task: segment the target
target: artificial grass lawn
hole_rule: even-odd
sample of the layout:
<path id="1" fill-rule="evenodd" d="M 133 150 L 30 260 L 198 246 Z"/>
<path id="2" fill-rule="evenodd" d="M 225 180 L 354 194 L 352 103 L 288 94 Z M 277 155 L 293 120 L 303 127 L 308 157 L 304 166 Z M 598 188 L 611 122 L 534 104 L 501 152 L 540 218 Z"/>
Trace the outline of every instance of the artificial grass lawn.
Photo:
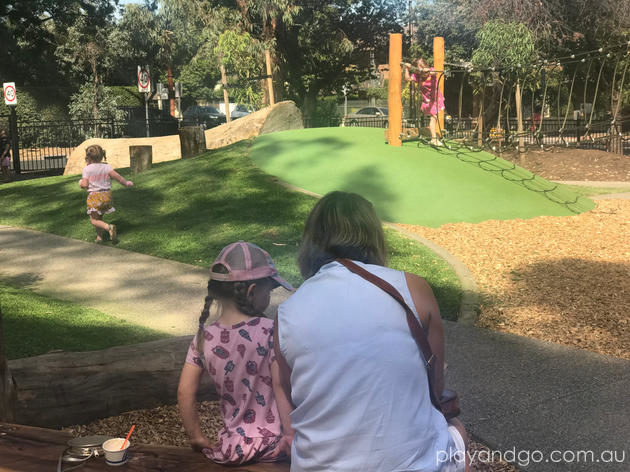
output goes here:
<path id="1" fill-rule="evenodd" d="M 513 169 L 513 164 L 484 152 L 472 152 L 465 148 L 457 152 L 443 148 L 437 150 L 429 146 L 406 143 L 401 147 L 388 146 L 385 142 L 383 128 L 338 128 L 293 130 L 259 136 L 254 142 L 250 156 L 264 171 L 292 184 L 320 194 L 336 189 L 360 193 L 373 202 L 381 218 L 387 221 L 437 227 L 445 223 L 476 222 L 492 219 L 532 218 L 543 215 L 565 216 L 594 208 L 594 203 L 557 184 L 551 183 L 520 168 Z M 556 202 L 573 202 L 567 206 Z"/>
<path id="2" fill-rule="evenodd" d="M 209 266 L 221 249 L 227 244 L 241 239 L 255 243 L 269 251 L 282 275 L 297 287 L 302 281 L 295 262 L 305 219 L 316 201 L 313 197 L 291 191 L 277 184 L 272 177 L 262 172 L 248 157 L 249 141 L 204 154 L 197 158 L 157 164 L 152 170 L 133 176 L 134 188 L 123 188 L 114 182 L 114 203 L 117 211 L 105 218 L 118 226 L 120 248 L 205 267 Z M 85 212 L 85 192 L 78 187 L 79 176 L 62 176 L 7 184 L 0 187 L 0 200 L 11 203 L 0 207 L 0 224 L 25 227 L 91 242 L 96 236 Z M 461 294 L 458 280 L 453 270 L 445 262 L 423 246 L 392 231 L 386 231 L 391 267 L 419 274 L 432 285 L 445 318 L 456 319 Z M 131 178 L 129 169 L 121 169 L 121 175 Z"/>
<path id="3" fill-rule="evenodd" d="M 15 359 L 43 354 L 52 350 L 75 351 L 97 350 L 119 345 L 139 343 L 164 338 L 166 334 L 132 324 L 120 319 L 109 316 L 99 311 L 69 302 L 59 300 L 35 293 L 27 289 L 19 288 L 0 282 L 0 305 L 2 309 L 2 316 L 6 354 L 9 359 Z"/>

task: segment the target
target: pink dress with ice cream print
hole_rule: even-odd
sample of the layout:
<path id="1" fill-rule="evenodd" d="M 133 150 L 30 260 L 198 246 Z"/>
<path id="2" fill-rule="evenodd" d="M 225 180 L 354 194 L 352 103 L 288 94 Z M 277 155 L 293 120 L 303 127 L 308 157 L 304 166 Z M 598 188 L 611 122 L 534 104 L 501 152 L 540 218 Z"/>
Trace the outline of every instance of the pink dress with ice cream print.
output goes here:
<path id="1" fill-rule="evenodd" d="M 204 449 L 204 454 L 217 463 L 241 464 L 251 461 L 276 461 L 272 456 L 278 443 L 282 437 L 280 419 L 272 389 L 271 372 L 271 364 L 274 360 L 273 343 L 273 320 L 254 316 L 250 321 L 228 326 L 221 325 L 217 322 L 205 327 L 203 353 L 199 353 L 196 348 L 196 337 L 192 342 L 187 355 L 186 362 L 199 366 L 208 372 L 215 384 L 219 398 L 224 427 L 219 431 L 217 443 L 211 448 Z"/>

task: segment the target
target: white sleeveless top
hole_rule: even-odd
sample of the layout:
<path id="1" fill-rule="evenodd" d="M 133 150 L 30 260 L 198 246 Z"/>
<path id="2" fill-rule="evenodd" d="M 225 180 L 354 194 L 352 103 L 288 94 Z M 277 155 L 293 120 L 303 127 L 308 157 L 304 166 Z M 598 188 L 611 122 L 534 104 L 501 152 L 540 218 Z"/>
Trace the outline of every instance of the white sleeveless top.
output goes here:
<path id="1" fill-rule="evenodd" d="M 279 347 L 291 370 L 292 400 L 296 408 L 291 414 L 292 424 L 296 431 L 293 444 L 291 471 L 438 471 L 446 465 L 436 459 L 456 450 L 443 415 L 432 406 L 429 395 L 427 375 L 421 355 L 408 327 L 404 310 L 391 296 L 338 263 L 331 262 L 303 284 L 287 301 L 280 305 L 278 315 Z M 380 266 L 356 263 L 389 282 L 401 293 L 409 306 L 415 311 L 404 273 Z"/>

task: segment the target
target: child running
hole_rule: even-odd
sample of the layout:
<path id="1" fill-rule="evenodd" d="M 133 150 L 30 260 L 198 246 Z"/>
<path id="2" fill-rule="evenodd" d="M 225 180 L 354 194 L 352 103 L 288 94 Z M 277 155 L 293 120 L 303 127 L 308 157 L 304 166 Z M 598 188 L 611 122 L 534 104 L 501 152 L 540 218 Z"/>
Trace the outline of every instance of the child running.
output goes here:
<path id="1" fill-rule="evenodd" d="M 420 109 L 426 115 L 430 115 L 430 121 L 431 143 L 434 146 L 442 146 L 443 144 L 437 137 L 437 116 L 439 112 L 445 109 L 444 104 L 444 97 L 439 88 L 435 70 L 426 63 L 422 58 L 418 58 L 414 73 L 410 74 L 411 64 L 405 64 L 405 79 L 408 81 L 413 81 L 417 83 L 423 99 Z"/>
<path id="2" fill-rule="evenodd" d="M 121 184 L 127 187 L 133 186 L 133 182 L 124 178 L 113 169 L 112 166 L 101 161 L 106 160 L 106 152 L 98 145 L 92 145 L 87 147 L 85 160 L 88 165 L 83 169 L 82 178 L 79 183 L 80 186 L 88 191 L 87 204 L 87 214 L 89 215 L 91 224 L 95 227 L 97 235 L 95 242 L 100 243 L 103 241 L 102 237 L 104 231 L 108 231 L 111 241 L 115 242 L 117 238 L 117 229 L 115 225 L 106 223 L 103 219 L 103 215 L 114 212 L 113 202 L 111 190 L 111 178 L 115 179 Z"/>
<path id="3" fill-rule="evenodd" d="M 218 463 L 236 465 L 252 461 L 271 462 L 283 460 L 287 441 L 283 439 L 278 408 L 288 408 L 289 401 L 281 389 L 277 389 L 279 396 L 275 398 L 271 378 L 277 379 L 278 366 L 275 360 L 273 345 L 273 321 L 261 315 L 270 303 L 270 291 L 279 286 L 292 290 L 291 285 L 279 276 L 269 253 L 253 244 L 240 241 L 224 247 L 211 267 L 208 293 L 199 321 L 199 329 L 189 348 L 178 386 L 178 406 L 193 449 L 200 450 L 210 459 Z M 196 394 L 204 371 L 208 372 L 214 382 L 219 397 L 223 423 L 216 444 L 212 444 L 202 433 L 196 402 Z M 205 327 L 213 301 L 217 301 L 220 315 L 216 321 Z"/>

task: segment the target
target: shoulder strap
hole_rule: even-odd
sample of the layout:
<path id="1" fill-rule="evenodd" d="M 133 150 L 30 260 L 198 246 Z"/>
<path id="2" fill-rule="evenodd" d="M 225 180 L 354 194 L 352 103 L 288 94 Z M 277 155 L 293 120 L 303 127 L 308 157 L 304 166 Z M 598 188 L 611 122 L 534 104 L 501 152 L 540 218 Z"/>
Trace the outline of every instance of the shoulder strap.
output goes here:
<path id="1" fill-rule="evenodd" d="M 434 371 L 435 357 L 428 341 L 426 333 L 419 321 L 398 290 L 389 283 L 381 278 L 364 269 L 350 260 L 340 258 L 336 260 L 343 265 L 349 270 L 375 285 L 390 295 L 402 306 L 405 311 L 408 325 L 410 329 L 411 333 L 424 357 L 426 363 L 429 382 L 429 388 L 431 400 L 434 406 L 441 411 L 439 399 L 440 397 L 434 390 Z"/>

